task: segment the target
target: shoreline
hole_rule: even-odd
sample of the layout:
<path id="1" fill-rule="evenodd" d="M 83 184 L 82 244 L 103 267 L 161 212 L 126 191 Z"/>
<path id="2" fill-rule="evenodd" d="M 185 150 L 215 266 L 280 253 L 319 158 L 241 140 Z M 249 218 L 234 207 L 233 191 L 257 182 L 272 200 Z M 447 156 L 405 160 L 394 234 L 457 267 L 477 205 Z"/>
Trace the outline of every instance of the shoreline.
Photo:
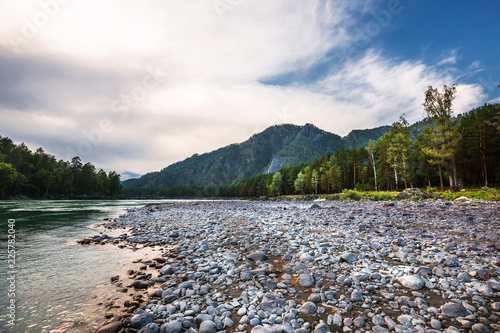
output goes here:
<path id="1" fill-rule="evenodd" d="M 500 236 L 499 222 L 495 215 L 500 207 L 497 202 L 481 201 L 470 204 L 451 202 L 360 202 L 336 201 L 311 203 L 282 201 L 199 201 L 164 205 L 152 205 L 133 210 L 112 223 L 129 227 L 132 235 L 124 242 L 130 244 L 145 242 L 154 245 L 165 260 L 145 269 L 146 277 L 144 288 L 135 293 L 143 295 L 146 314 L 136 309 L 134 318 L 117 318 L 115 326 L 129 326 L 132 333 L 144 326 L 180 326 L 179 332 L 192 328 L 200 330 L 202 321 L 209 321 L 206 325 L 231 332 L 258 330 L 270 327 L 276 332 L 322 329 L 352 331 L 358 329 L 379 331 L 394 330 L 398 324 L 408 328 L 445 329 L 479 329 L 483 326 L 497 332 L 500 307 L 498 277 L 500 270 L 499 246 L 493 241 Z M 456 303 L 464 316 L 451 316 L 447 309 Z M 178 246 L 177 255 L 161 253 L 163 246 Z M 450 230 L 447 218 L 456 218 Z M 206 297 L 218 305 L 207 305 Z M 416 281 L 406 281 L 408 276 L 415 277 Z M 482 235 L 476 231 L 485 225 Z M 124 311 L 121 305 L 117 312 Z"/>

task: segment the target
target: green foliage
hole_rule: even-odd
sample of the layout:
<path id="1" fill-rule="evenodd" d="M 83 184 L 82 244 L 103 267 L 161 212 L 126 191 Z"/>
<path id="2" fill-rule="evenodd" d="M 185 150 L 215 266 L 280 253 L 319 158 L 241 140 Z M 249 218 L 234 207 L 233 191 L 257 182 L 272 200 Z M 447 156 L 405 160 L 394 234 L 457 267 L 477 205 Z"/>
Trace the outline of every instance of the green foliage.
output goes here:
<path id="1" fill-rule="evenodd" d="M 9 196 L 22 195 L 34 198 L 64 198 L 79 195 L 94 195 L 98 196 L 109 195 L 113 196 L 121 194 L 122 188 L 120 182 L 120 175 L 113 171 L 107 175 L 103 170 L 96 171 L 94 166 L 90 163 L 82 164 L 80 157 L 74 157 L 71 162 L 57 161 L 54 156 L 46 154 L 41 147 L 32 153 L 24 144 L 15 145 L 10 138 L 0 137 L 0 199 L 8 198 Z"/>
<path id="2" fill-rule="evenodd" d="M 362 199 L 363 195 L 357 191 L 355 190 L 350 190 L 344 189 L 341 195 L 340 196 L 340 200 L 353 200 L 358 201 Z"/>
<path id="3" fill-rule="evenodd" d="M 8 194 L 12 192 L 13 188 L 13 186 L 15 183 L 18 177 L 18 175 L 17 171 L 13 168 L 11 164 L 0 162 L 0 198 L 5 198 Z"/>
<path id="4" fill-rule="evenodd" d="M 463 196 L 471 199 L 480 200 L 494 200 L 498 201 L 500 200 L 500 196 L 498 190 L 492 189 L 485 190 L 481 189 L 482 190 L 470 191 L 464 191 L 449 193 L 446 192 L 441 194 L 443 197 L 449 199 L 454 200 L 458 198 Z"/>
<path id="5" fill-rule="evenodd" d="M 380 192 L 373 192 L 372 195 L 372 199 L 376 201 L 388 201 L 393 199 L 395 195 L 395 193 L 394 192 L 382 191 Z"/>
<path id="6" fill-rule="evenodd" d="M 423 148 L 423 153 L 428 156 L 430 163 L 437 166 L 440 179 L 441 191 L 444 191 L 443 175 L 443 168 L 448 166 L 450 174 L 453 171 L 453 178 L 450 175 L 450 186 L 454 186 L 453 180 L 457 181 L 455 156 L 457 152 L 457 145 L 460 140 L 460 136 L 456 130 L 453 117 L 452 105 L 456 92 L 456 88 L 454 85 L 450 87 L 444 85 L 442 94 L 430 85 L 425 93 L 425 101 L 423 105 L 429 120 L 429 144 Z"/>
<path id="7" fill-rule="evenodd" d="M 275 195 L 280 196 L 281 194 L 282 184 L 283 186 L 282 174 L 279 172 L 277 172 L 273 175 L 272 180 L 272 181 L 269 187 L 271 195 Z"/>
<path id="8" fill-rule="evenodd" d="M 500 192 L 497 190 L 493 188 L 490 188 L 486 186 L 481 188 L 480 193 L 490 196 L 495 197 L 499 197 Z"/>
<path id="9" fill-rule="evenodd" d="M 437 188 L 435 187 L 430 187 L 428 185 L 424 191 L 426 194 L 431 195 L 435 193 L 437 193 Z"/>
<path id="10" fill-rule="evenodd" d="M 490 120 L 500 117 L 500 104 L 486 104 L 481 107 L 473 110 L 462 117 L 458 126 L 457 131 L 462 137 L 457 146 L 457 173 L 464 186 L 470 187 L 480 185 L 485 186 L 489 186 L 500 183 L 500 133 Z"/>
<path id="11" fill-rule="evenodd" d="M 303 173 L 301 172 L 298 173 L 297 178 L 294 182 L 294 186 L 296 191 L 301 193 L 302 194 L 304 193 L 305 177 Z"/>

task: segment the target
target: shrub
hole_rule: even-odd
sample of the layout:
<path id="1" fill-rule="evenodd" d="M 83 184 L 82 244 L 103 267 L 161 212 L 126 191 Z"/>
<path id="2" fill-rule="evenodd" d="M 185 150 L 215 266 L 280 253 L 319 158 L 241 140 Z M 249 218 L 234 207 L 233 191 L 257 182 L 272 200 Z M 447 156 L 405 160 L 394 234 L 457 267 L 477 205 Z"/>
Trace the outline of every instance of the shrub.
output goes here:
<path id="1" fill-rule="evenodd" d="M 380 191 L 382 192 L 373 192 L 372 195 L 373 200 L 378 201 L 386 201 L 391 200 L 394 198 L 394 194 L 390 192 L 384 191 Z"/>
<path id="2" fill-rule="evenodd" d="M 357 201 L 362 199 L 362 194 L 355 190 L 348 190 L 344 189 L 342 194 L 340 195 L 340 199 L 343 200 L 349 200 L 347 199 L 355 200 Z"/>
<path id="3" fill-rule="evenodd" d="M 427 194 L 430 196 L 432 196 L 432 194 L 437 192 L 437 188 L 435 187 L 431 187 L 427 186 L 425 192 Z"/>
<path id="4" fill-rule="evenodd" d="M 499 195 L 499 191 L 495 189 L 494 189 L 486 186 L 481 188 L 480 193 L 485 194 L 483 195 L 494 197 L 498 197 Z"/>

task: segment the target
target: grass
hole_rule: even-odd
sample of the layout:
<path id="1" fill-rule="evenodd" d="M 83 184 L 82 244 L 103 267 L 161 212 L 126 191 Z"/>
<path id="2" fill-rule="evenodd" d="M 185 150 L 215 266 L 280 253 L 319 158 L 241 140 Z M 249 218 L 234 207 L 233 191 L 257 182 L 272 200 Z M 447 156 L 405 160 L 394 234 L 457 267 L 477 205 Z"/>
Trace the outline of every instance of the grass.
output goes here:
<path id="1" fill-rule="evenodd" d="M 342 194 L 340 196 L 340 200 L 351 200 L 358 201 L 362 199 L 363 198 L 363 194 L 355 190 L 348 190 L 344 189 Z"/>
<path id="2" fill-rule="evenodd" d="M 357 201 L 362 200 L 385 201 L 391 201 L 400 192 L 392 191 L 361 191 L 344 189 L 341 193 L 315 195 L 311 194 L 307 195 L 287 195 L 280 198 L 288 200 L 307 200 L 311 201 L 318 198 L 328 200 L 326 201 L 348 200 Z M 448 200 L 454 200 L 462 196 L 475 200 L 491 200 L 500 201 L 500 191 L 497 189 L 485 187 L 478 189 L 473 189 L 451 193 L 447 192 L 439 192 L 437 188 L 431 187 L 422 190 L 432 198 L 428 200 L 435 200 L 441 198 Z"/>
<path id="3" fill-rule="evenodd" d="M 464 196 L 471 199 L 482 200 L 493 200 L 500 201 L 500 192 L 492 188 L 484 187 L 478 190 L 461 191 L 453 193 L 446 193 L 448 192 L 440 193 L 439 194 L 446 198 L 454 200 L 460 197 Z"/>
<path id="4" fill-rule="evenodd" d="M 397 192 L 380 191 L 382 192 L 373 192 L 371 195 L 373 200 L 378 201 L 389 201 L 393 199 L 395 197 L 396 193 Z"/>

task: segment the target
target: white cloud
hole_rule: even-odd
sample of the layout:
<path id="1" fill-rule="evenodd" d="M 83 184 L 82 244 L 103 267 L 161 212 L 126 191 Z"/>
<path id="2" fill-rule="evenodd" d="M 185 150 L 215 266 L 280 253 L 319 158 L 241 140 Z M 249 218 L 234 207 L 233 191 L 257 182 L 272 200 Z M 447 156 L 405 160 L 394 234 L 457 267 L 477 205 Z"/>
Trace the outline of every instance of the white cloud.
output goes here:
<path id="1" fill-rule="evenodd" d="M 349 11 L 358 3 L 345 0 L 304 2 L 299 0 L 251 1 L 204 0 L 192 1 L 121 1 L 73 0 L 61 6 L 44 27 L 40 27 L 34 37 L 15 47 L 11 43 L 12 32 L 23 35 L 23 18 L 31 19 L 41 10 L 37 1 L 12 1 L 0 3 L 0 51 L 20 61 L 21 67 L 38 69 L 38 75 L 17 71 L 11 75 L 21 77 L 16 91 L 30 100 L 17 108 L 0 104 L 0 134 L 31 141 L 36 145 L 47 144 L 47 151 L 63 159 L 75 152 L 100 167 L 144 173 L 159 169 L 193 154 L 206 152 L 231 143 L 243 141 L 256 132 L 276 123 L 315 124 L 325 130 L 344 135 L 354 128 L 366 128 L 393 123 L 404 111 L 411 122 L 421 118 L 423 93 L 428 85 L 439 86 L 455 83 L 453 75 L 417 61 L 387 59 L 381 52 L 369 51 L 361 57 L 340 62 L 322 81 L 311 83 L 297 83 L 286 87 L 261 84 L 266 78 L 301 70 L 324 60 L 328 52 L 343 47 L 352 40 L 346 29 L 354 23 Z M 475 105 L 484 97 L 481 87 L 473 85 L 460 86 L 455 105 L 457 114 Z M 145 88 L 144 81 L 156 66 L 165 75 Z M 7 80 L 0 79 L 0 88 L 13 86 Z M 126 96 L 142 93 L 133 103 Z M 213 5 L 227 4 L 222 12 Z M 10 66 L 16 61 L 3 59 Z M 443 64 L 453 62 L 450 56 Z"/>

